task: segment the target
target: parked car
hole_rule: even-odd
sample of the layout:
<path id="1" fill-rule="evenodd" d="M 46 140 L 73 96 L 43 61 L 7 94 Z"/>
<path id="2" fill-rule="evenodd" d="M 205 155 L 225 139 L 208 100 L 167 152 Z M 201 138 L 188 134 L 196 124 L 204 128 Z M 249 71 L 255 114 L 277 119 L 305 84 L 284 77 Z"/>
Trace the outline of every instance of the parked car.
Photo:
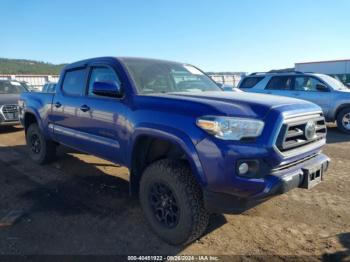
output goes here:
<path id="1" fill-rule="evenodd" d="M 18 81 L 16 80 L 11 82 L 16 82 L 20 84 L 26 91 L 26 92 L 30 92 L 30 86 L 28 82 L 24 81 Z"/>
<path id="2" fill-rule="evenodd" d="M 344 132 L 350 134 L 350 91 L 345 85 L 335 78 L 323 74 L 311 73 L 294 72 L 290 73 L 254 73 L 242 79 L 237 87 L 248 92 L 264 93 L 276 95 L 287 96 L 307 100 L 316 104 L 322 108 L 326 121 L 331 122 L 336 121 L 339 129 Z"/>
<path id="3" fill-rule="evenodd" d="M 305 101 L 268 95 L 225 92 L 200 70 L 192 65 L 154 59 L 105 57 L 85 60 L 65 66 L 61 74 L 55 93 L 32 93 L 22 94 L 19 102 L 21 122 L 24 126 L 29 155 L 34 162 L 43 164 L 54 159 L 57 145 L 62 144 L 100 157 L 127 167 L 130 172 L 130 189 L 132 194 L 138 194 L 145 217 L 156 234 L 170 244 L 186 244 L 200 237 L 207 227 L 210 212 L 241 212 L 273 196 L 297 187 L 310 188 L 322 181 L 328 166 L 329 158 L 321 153 L 326 137 L 326 127 L 320 106 Z"/>
<path id="4" fill-rule="evenodd" d="M 56 83 L 50 82 L 46 82 L 48 83 L 45 83 L 42 89 L 42 92 L 47 93 L 55 93 L 56 89 Z"/>
<path id="5" fill-rule="evenodd" d="M 18 101 L 20 93 L 24 92 L 28 92 L 28 91 L 21 82 L 6 80 L 0 80 L 0 126 L 9 125 L 15 125 L 19 124 Z"/>
<path id="6" fill-rule="evenodd" d="M 41 92 L 41 90 L 40 86 L 31 85 L 25 82 L 21 82 L 22 85 L 25 85 L 29 92 Z"/>

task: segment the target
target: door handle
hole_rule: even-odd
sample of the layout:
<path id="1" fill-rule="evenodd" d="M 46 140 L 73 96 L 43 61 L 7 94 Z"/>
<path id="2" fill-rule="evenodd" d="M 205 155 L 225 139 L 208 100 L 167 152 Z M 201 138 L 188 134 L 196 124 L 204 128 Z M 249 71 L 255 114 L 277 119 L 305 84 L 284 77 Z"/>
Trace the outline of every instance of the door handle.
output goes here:
<path id="1" fill-rule="evenodd" d="M 298 93 L 294 93 L 294 96 L 300 96 L 300 94 Z"/>
<path id="2" fill-rule="evenodd" d="M 86 105 L 82 105 L 80 108 L 81 111 L 86 112 L 90 110 L 90 109 L 91 108 Z"/>
<path id="3" fill-rule="evenodd" d="M 59 108 L 63 105 L 59 102 L 57 102 L 53 105 L 57 108 Z"/>

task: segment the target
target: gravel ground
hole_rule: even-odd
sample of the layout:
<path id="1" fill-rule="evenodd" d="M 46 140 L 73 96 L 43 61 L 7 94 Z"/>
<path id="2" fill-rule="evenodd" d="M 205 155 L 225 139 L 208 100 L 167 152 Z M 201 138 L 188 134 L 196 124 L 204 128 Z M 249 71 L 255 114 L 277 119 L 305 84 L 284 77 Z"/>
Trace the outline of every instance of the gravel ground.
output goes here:
<path id="1" fill-rule="evenodd" d="M 177 255 L 181 254 L 234 255 L 255 255 L 259 256 L 274 255 L 282 259 L 286 256 L 295 256 L 318 259 L 327 254 L 336 254 L 338 258 L 350 259 L 350 160 L 350 137 L 339 132 L 334 128 L 329 128 L 328 143 L 324 151 L 332 160 L 331 166 L 325 181 L 310 190 L 296 189 L 268 201 L 240 215 L 212 215 L 207 233 L 200 239 L 187 247 L 173 247 L 165 244 L 150 231 L 143 216 L 137 200 L 128 196 L 128 170 L 101 159 L 64 148 L 60 148 L 57 162 L 44 166 L 35 165 L 28 158 L 24 144 L 24 134 L 21 128 L 0 128 L 0 254 L 92 254 L 96 255 L 133 254 L 156 254 Z M 12 212 L 20 215 L 12 225 L 1 225 L 1 218 Z"/>

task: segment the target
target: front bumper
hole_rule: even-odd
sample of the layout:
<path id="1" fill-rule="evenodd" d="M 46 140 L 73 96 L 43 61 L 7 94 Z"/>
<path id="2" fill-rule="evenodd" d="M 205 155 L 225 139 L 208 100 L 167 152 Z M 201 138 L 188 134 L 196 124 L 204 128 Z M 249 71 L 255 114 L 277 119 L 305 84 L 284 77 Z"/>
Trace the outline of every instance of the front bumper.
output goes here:
<path id="1" fill-rule="evenodd" d="M 284 169 L 274 170 L 267 176 L 263 178 L 265 186 L 262 191 L 254 195 L 247 197 L 243 197 L 231 194 L 219 192 L 214 192 L 204 188 L 203 194 L 205 206 L 208 211 L 216 213 L 241 213 L 274 196 L 285 193 L 292 189 L 299 187 L 309 187 L 314 185 L 309 180 L 310 171 L 315 170 L 321 170 L 321 175 L 319 179 L 322 180 L 328 168 L 330 160 L 325 154 L 319 154 L 309 159 Z"/>

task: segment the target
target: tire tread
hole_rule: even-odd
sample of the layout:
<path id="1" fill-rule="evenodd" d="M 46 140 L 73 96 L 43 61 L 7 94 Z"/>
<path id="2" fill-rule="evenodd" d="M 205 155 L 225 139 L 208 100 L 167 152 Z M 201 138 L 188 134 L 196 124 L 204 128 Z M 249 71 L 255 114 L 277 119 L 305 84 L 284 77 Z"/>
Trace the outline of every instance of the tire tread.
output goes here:
<path id="1" fill-rule="evenodd" d="M 187 197 L 185 202 L 187 206 L 192 212 L 192 223 L 191 229 L 186 240 L 185 240 L 180 243 L 169 243 L 172 244 L 180 244 L 185 245 L 190 243 L 194 241 L 200 237 L 205 231 L 207 227 L 209 219 L 209 214 L 204 207 L 202 191 L 200 187 L 192 173 L 188 165 L 185 161 L 177 161 L 169 159 L 161 159 L 151 164 L 146 169 L 142 179 L 146 179 L 153 174 L 171 174 L 172 180 L 177 184 L 176 187 L 183 191 L 178 193 Z M 144 197 L 141 193 L 139 197 Z"/>

